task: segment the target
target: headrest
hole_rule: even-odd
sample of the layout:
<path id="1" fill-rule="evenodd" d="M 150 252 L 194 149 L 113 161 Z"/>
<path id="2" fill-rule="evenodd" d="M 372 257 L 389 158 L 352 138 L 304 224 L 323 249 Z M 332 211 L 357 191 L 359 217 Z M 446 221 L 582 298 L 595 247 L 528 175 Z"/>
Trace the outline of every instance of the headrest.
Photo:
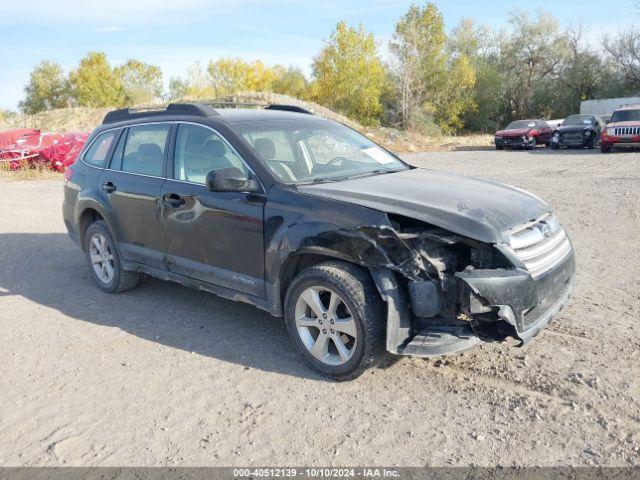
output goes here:
<path id="1" fill-rule="evenodd" d="M 157 144 L 151 143 L 145 143 L 138 146 L 138 152 L 141 156 L 152 157 L 161 157 L 163 156 L 161 148 Z"/>
<path id="2" fill-rule="evenodd" d="M 212 139 L 214 140 L 208 140 L 204 145 L 204 149 L 207 154 L 217 157 L 221 157 L 225 155 L 226 149 L 224 143 L 220 140 Z"/>
<path id="3" fill-rule="evenodd" d="M 260 157 L 265 161 L 272 160 L 275 156 L 275 146 L 272 140 L 265 138 L 259 138 L 254 141 L 254 147 Z"/>

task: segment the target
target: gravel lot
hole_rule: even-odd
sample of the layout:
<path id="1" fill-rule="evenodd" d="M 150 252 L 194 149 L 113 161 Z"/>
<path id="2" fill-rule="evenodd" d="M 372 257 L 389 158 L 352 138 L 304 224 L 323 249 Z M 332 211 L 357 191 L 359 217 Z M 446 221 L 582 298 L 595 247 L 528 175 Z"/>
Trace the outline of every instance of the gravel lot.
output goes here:
<path id="1" fill-rule="evenodd" d="M 284 325 L 256 308 L 153 279 L 132 291 L 111 297 L 94 287 L 80 251 L 66 235 L 60 213 L 62 183 L 57 181 L 12 181 L 0 178 L 0 324 L 0 465 L 138 465 L 479 465 L 640 465 L 640 153 L 554 152 L 539 150 L 532 152 L 465 151 L 408 155 L 413 164 L 499 180 L 535 192 L 556 208 L 576 247 L 578 268 L 577 290 L 570 306 L 541 336 L 524 349 L 496 343 L 459 357 L 437 360 L 401 358 L 348 383 L 330 383 L 307 369 L 292 350 Z"/>

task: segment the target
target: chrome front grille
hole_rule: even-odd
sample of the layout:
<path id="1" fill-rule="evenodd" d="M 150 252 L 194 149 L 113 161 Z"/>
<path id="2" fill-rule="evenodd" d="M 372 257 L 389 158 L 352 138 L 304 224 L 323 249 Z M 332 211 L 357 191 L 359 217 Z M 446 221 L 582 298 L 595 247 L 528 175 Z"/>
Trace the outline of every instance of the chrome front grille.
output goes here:
<path id="1" fill-rule="evenodd" d="M 558 265 L 570 254 L 572 249 L 571 244 L 564 230 L 553 215 L 548 214 L 535 221 L 521 226 L 510 233 L 509 240 L 511 248 L 526 267 L 534 279 L 543 275 Z"/>
<path id="2" fill-rule="evenodd" d="M 636 126 L 638 127 L 615 127 L 614 134 L 615 135 L 617 136 L 622 135 L 640 135 L 640 126 Z"/>

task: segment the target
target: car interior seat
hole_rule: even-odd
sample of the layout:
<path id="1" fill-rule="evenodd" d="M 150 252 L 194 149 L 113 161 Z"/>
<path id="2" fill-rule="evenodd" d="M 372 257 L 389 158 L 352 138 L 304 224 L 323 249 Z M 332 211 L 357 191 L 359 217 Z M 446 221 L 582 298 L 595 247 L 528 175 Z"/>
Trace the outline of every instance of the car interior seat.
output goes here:
<path id="1" fill-rule="evenodd" d="M 274 142 L 270 139 L 266 138 L 256 138 L 253 144 L 254 148 L 263 161 L 267 162 L 270 168 L 284 181 L 296 181 L 297 178 L 290 166 L 283 162 L 275 160 L 276 151 Z"/>

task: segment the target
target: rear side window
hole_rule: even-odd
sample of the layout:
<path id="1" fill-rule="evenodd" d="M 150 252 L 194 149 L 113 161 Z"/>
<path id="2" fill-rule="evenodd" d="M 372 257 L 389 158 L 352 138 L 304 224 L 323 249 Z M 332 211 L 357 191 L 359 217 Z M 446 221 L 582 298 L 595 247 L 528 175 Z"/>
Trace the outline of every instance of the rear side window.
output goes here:
<path id="1" fill-rule="evenodd" d="M 83 157 L 83 161 L 88 164 L 100 168 L 104 167 L 105 161 L 107 157 L 108 153 L 116 135 L 117 131 L 109 131 L 98 135 L 89 148 Z"/>
<path id="2" fill-rule="evenodd" d="M 170 124 L 153 124 L 129 127 L 121 158 L 114 158 L 113 164 L 116 169 L 120 165 L 123 172 L 134 173 L 162 177 L 164 156 Z"/>

